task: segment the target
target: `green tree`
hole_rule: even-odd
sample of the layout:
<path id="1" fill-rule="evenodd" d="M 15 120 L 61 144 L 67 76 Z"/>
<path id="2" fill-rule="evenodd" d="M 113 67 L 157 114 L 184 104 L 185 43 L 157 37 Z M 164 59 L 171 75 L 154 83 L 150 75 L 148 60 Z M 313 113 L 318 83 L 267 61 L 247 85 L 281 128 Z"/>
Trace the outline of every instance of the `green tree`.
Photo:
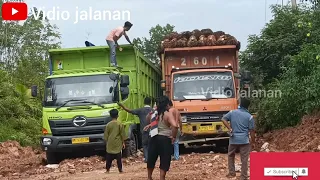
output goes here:
<path id="1" fill-rule="evenodd" d="M 300 2 L 308 2 L 312 4 L 313 6 L 317 8 L 319 6 L 320 0 L 300 0 Z"/>
<path id="2" fill-rule="evenodd" d="M 320 45 L 320 23 L 319 19 L 320 15 L 320 11 L 316 8 L 300 5 L 295 11 L 289 6 L 283 7 L 275 6 L 273 7 L 274 18 L 265 26 L 260 35 L 250 36 L 248 47 L 241 55 L 241 67 L 251 70 L 254 78 L 254 87 L 281 91 L 281 97 L 267 97 L 252 99 L 258 111 L 258 118 L 257 124 L 260 131 L 263 132 L 295 125 L 300 122 L 302 116 L 318 109 L 320 104 L 320 82 Z"/>
<path id="3" fill-rule="evenodd" d="M 41 97 L 35 99 L 30 98 L 28 89 L 31 85 L 35 84 L 42 88 L 44 80 L 48 73 L 48 50 L 54 48 L 60 48 L 60 36 L 56 26 L 52 25 L 48 20 L 36 20 L 30 15 L 27 20 L 21 23 L 4 21 L 0 17 L 0 104 L 0 141 L 11 140 L 16 140 L 24 145 L 37 144 L 41 130 Z M 0 0 L 0 7 L 3 2 Z"/>
<path id="4" fill-rule="evenodd" d="M 274 17 L 263 29 L 260 35 L 253 35 L 249 36 L 247 49 L 241 53 L 241 66 L 251 71 L 254 77 L 260 77 L 257 81 L 263 85 L 265 85 L 273 81 L 273 79 L 279 77 L 287 67 L 290 60 L 290 56 L 298 54 L 303 44 L 312 41 L 318 41 L 313 38 L 307 36 L 312 27 L 308 27 L 308 23 L 310 22 L 312 14 L 309 8 L 302 7 L 294 12 L 290 6 L 282 7 L 273 5 L 272 10 Z"/>
<path id="5" fill-rule="evenodd" d="M 278 80 L 268 85 L 270 89 L 279 89 L 282 93 L 281 98 L 265 98 L 260 101 L 258 115 L 258 120 L 257 124 L 261 132 L 264 132 L 289 126 L 293 126 L 300 122 L 303 115 L 309 114 L 319 109 L 320 105 L 320 45 L 306 44 L 298 55 L 293 56 L 288 69 L 286 71 Z"/>
<path id="6" fill-rule="evenodd" d="M 153 63 L 159 64 L 160 60 L 160 59 L 158 55 L 158 51 L 160 47 L 161 42 L 165 36 L 169 34 L 174 31 L 175 26 L 168 24 L 164 26 L 162 26 L 158 24 L 150 29 L 149 32 L 150 37 L 148 38 L 145 37 L 139 38 L 134 39 L 133 42 L 140 52 Z"/>

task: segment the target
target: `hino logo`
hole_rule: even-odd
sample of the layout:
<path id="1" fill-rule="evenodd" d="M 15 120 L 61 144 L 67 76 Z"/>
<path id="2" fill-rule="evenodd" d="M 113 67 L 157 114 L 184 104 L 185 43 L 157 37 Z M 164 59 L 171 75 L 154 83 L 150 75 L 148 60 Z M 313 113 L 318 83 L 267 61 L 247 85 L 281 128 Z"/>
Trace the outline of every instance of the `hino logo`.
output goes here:
<path id="1" fill-rule="evenodd" d="M 78 116 L 73 119 L 73 124 L 77 127 L 81 127 L 85 125 L 87 121 L 87 119 L 83 116 Z"/>
<path id="2" fill-rule="evenodd" d="M 204 116 L 200 117 L 192 117 L 189 119 L 194 120 L 201 120 L 199 119 L 204 120 L 217 119 L 219 119 L 219 116 Z"/>

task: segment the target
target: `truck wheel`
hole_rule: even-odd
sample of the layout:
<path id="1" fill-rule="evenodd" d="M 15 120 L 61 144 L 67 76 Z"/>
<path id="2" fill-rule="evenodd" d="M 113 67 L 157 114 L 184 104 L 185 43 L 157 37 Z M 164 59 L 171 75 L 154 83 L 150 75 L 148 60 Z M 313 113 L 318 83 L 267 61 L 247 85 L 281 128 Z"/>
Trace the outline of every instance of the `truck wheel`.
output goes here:
<path id="1" fill-rule="evenodd" d="M 58 164 L 60 160 L 60 158 L 58 154 L 53 152 L 46 152 L 47 165 L 48 164 Z"/>
<path id="2" fill-rule="evenodd" d="M 229 140 L 230 139 L 221 139 L 223 140 L 219 140 L 216 142 L 216 146 L 218 150 L 222 153 L 226 153 L 228 152 Z"/>
<path id="3" fill-rule="evenodd" d="M 137 138 L 135 134 L 133 137 L 128 140 L 125 141 L 125 146 L 126 146 L 124 150 L 123 151 L 123 157 L 128 157 L 136 154 L 137 152 L 137 146 L 136 141 L 137 143 Z"/>

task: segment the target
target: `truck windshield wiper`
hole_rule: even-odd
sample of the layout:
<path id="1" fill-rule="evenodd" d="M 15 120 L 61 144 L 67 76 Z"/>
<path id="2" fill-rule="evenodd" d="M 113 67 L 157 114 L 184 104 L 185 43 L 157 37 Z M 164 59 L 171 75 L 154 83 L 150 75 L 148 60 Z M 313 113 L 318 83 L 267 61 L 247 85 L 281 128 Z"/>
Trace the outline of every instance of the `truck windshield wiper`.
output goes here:
<path id="1" fill-rule="evenodd" d="M 72 99 L 64 101 L 64 103 L 55 109 L 57 111 L 61 108 L 63 107 L 70 102 L 75 101 L 83 101 L 86 99 Z"/>
<path id="2" fill-rule="evenodd" d="M 93 108 L 89 106 L 85 106 L 83 107 L 71 107 L 67 108 L 67 110 L 71 110 L 84 109 L 89 109 Z"/>
<path id="3" fill-rule="evenodd" d="M 179 101 L 181 102 L 185 102 L 183 101 L 189 100 L 187 98 L 183 97 L 184 98 Z"/>
<path id="4" fill-rule="evenodd" d="M 214 99 L 227 99 L 223 97 L 208 97 L 210 98 L 202 99 L 202 101 L 208 101 Z"/>
<path id="5" fill-rule="evenodd" d="M 78 103 L 88 103 L 99 106 L 99 107 L 104 108 L 104 106 L 98 103 L 97 103 L 90 101 L 84 100 Z"/>
<path id="6" fill-rule="evenodd" d="M 214 99 L 220 99 L 218 98 L 206 98 L 208 99 L 203 99 L 200 101 L 208 101 Z"/>

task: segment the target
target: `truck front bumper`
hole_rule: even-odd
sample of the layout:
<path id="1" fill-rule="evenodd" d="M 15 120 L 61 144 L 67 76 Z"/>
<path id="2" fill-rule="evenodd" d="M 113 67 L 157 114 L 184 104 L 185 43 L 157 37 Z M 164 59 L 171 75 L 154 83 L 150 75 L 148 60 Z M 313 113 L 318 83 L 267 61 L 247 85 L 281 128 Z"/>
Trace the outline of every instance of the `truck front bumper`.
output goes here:
<path id="1" fill-rule="evenodd" d="M 52 152 L 70 152 L 80 150 L 80 152 L 84 148 L 86 148 L 94 150 L 105 150 L 106 144 L 105 146 L 105 142 L 103 138 L 104 134 L 95 134 L 93 135 L 87 135 L 67 136 L 42 136 L 40 139 L 42 150 Z M 73 138 L 89 138 L 89 142 L 73 144 L 72 141 Z"/>
<path id="2" fill-rule="evenodd" d="M 220 140 L 227 140 L 231 137 L 227 134 L 229 133 L 222 133 L 220 134 L 214 134 L 203 136 L 205 135 L 199 135 L 193 134 L 195 135 L 190 134 L 186 134 L 182 135 L 179 139 L 179 144 L 185 144 L 183 145 L 188 146 L 190 144 L 211 144 L 216 142 Z"/>
<path id="3" fill-rule="evenodd" d="M 183 123 L 182 128 L 183 135 L 179 138 L 179 144 L 183 144 L 186 146 L 189 144 L 210 144 L 218 141 L 221 140 L 229 139 L 228 129 L 227 129 L 221 121 L 217 121 L 219 122 L 193 122 Z"/>

